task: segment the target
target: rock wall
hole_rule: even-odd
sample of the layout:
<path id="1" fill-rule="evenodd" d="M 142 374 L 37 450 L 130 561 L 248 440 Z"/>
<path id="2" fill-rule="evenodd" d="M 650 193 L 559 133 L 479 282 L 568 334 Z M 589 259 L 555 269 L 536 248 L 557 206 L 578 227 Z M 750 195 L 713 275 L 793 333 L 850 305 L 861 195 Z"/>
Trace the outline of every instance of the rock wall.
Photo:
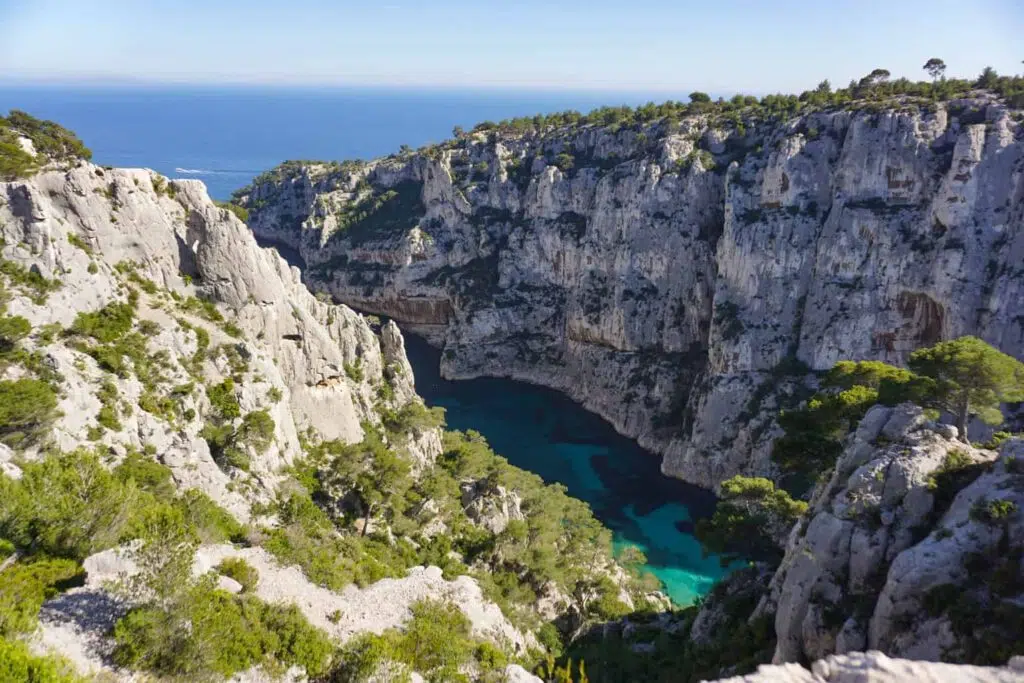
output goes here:
<path id="1" fill-rule="evenodd" d="M 19 291 L 7 291 L 6 314 L 24 316 L 34 329 L 70 327 L 79 313 L 91 313 L 110 303 L 126 301 L 131 288 L 139 295 L 135 317 L 151 327 L 146 353 L 161 354 L 161 377 L 153 394 L 173 393 L 172 387 L 192 387 L 173 396 L 181 403 L 175 420 L 142 408 L 147 389 L 133 372 L 113 376 L 59 332 L 50 342 L 24 341 L 59 378 L 61 416 L 54 426 L 53 441 L 67 451 L 81 445 L 103 445 L 119 459 L 130 449 L 154 448 L 182 489 L 199 488 L 244 521 L 249 517 L 249 504 L 272 493 L 278 471 L 301 454 L 299 433 L 311 426 L 327 438 L 362 439 L 361 421 L 379 422 L 375 392 L 389 366 L 403 370 L 390 374 L 398 405 L 416 396 L 401 336 L 394 324 L 385 325 L 379 336 L 357 312 L 317 300 L 300 281 L 299 272 L 271 251 L 261 249 L 241 220 L 212 202 L 200 181 L 169 181 L 144 169 L 106 169 L 83 162 L 71 170 L 45 172 L 27 180 L 0 183 L 0 231 L 3 262 L 60 284 L 43 301 Z M 275 423 L 272 443 L 262 452 L 253 451 L 250 475 L 219 468 L 200 433 L 212 410 L 201 383 L 213 384 L 235 377 L 242 413 L 266 409 Z M 116 428 L 99 427 L 103 382 L 112 383 L 119 407 Z M 408 446 L 418 458 L 434 457 L 441 449 L 436 432 Z M 209 300 L 222 322 L 211 321 L 211 314 L 186 303 L 194 296 Z M 202 333 L 213 352 L 194 367 Z M 344 368 L 357 363 L 362 370 L 359 380 L 351 378 Z"/>
<path id="2" fill-rule="evenodd" d="M 1018 357 L 1024 356 L 1024 132 L 1020 114 L 979 93 L 978 99 L 926 104 L 898 101 L 876 111 L 835 109 L 776 123 L 746 121 L 740 126 L 702 116 L 625 127 L 592 125 L 530 133 L 477 132 L 419 152 L 365 163 L 286 165 L 240 193 L 256 236 L 297 250 L 306 263 L 307 283 L 361 309 L 390 315 L 442 346 L 445 377 L 508 376 L 560 389 L 609 420 L 620 431 L 663 455 L 664 472 L 710 488 L 736 473 L 767 474 L 779 388 L 804 379 L 806 369 L 824 369 L 843 358 L 902 361 L 916 346 L 971 333 Z"/>
<path id="3" fill-rule="evenodd" d="M 1024 547 L 1024 439 L 1004 441 L 998 451 L 972 448 L 956 439 L 956 428 L 928 422 L 919 407 L 907 405 L 894 408 L 874 406 L 849 438 L 829 481 L 817 487 L 807 514 L 793 528 L 783 560 L 756 614 L 774 614 L 777 642 L 775 663 L 808 661 L 853 651 L 879 650 L 893 656 L 934 661 L 976 661 L 979 652 L 997 652 L 1016 620 L 1024 617 L 1024 569 L 1020 560 Z"/>

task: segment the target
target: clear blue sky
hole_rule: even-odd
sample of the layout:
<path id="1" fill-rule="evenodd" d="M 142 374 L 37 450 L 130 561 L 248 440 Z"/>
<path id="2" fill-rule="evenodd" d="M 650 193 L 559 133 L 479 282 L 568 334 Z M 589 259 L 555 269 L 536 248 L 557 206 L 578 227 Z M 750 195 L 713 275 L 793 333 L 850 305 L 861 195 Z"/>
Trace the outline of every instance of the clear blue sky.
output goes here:
<path id="1" fill-rule="evenodd" d="M 25 81 L 130 80 L 187 82 L 522 87 L 655 91 L 695 88 L 715 93 L 801 91 L 828 77 L 837 86 L 880 66 L 897 76 L 924 77 L 920 67 L 931 55 L 945 59 L 951 75 L 976 75 L 987 64 L 1006 74 L 1024 71 L 1024 0 L 707 0 L 698 3 L 681 0 L 148 0 L 0 0 L 0 79 Z"/>

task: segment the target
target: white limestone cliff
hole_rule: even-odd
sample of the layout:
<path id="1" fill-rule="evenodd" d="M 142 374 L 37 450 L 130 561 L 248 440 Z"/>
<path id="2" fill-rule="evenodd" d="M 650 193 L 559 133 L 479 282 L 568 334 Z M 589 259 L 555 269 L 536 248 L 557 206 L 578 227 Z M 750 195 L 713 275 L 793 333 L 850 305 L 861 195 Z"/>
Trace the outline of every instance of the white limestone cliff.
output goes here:
<path id="1" fill-rule="evenodd" d="M 916 346 L 971 333 L 1018 357 L 1024 355 L 1024 157 L 1020 113 L 981 94 L 975 99 L 939 103 L 897 102 L 880 111 L 842 109 L 810 114 L 779 123 L 751 122 L 743 132 L 697 115 L 668 127 L 664 124 L 548 130 L 544 134 L 474 133 L 442 146 L 364 164 L 288 166 L 266 175 L 241 195 L 256 236 L 300 252 L 307 282 L 357 307 L 392 316 L 443 347 L 442 373 L 448 378 L 506 375 L 562 390 L 607 419 L 620 431 L 663 455 L 664 472 L 710 488 L 736 473 L 771 474 L 769 454 L 781 389 L 845 357 L 901 363 Z M 560 171 L 555 157 L 566 153 L 574 158 L 574 168 Z"/>

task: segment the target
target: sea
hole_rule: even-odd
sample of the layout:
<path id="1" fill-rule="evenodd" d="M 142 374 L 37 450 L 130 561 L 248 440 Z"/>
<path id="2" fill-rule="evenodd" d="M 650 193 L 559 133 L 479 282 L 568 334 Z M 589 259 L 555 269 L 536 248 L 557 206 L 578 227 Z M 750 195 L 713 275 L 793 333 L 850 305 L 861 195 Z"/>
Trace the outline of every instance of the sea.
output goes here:
<path id="1" fill-rule="evenodd" d="M 93 152 L 93 161 L 102 165 L 151 168 L 171 178 L 197 178 L 205 181 L 212 197 L 223 201 L 258 174 L 286 160 L 317 159 L 327 160 L 368 159 L 392 153 L 404 144 L 414 148 L 449 138 L 455 125 L 468 129 L 480 122 L 574 109 L 583 112 L 605 105 L 637 104 L 683 97 L 669 93 L 649 93 L 363 88 L 328 88 L 213 86 L 176 87 L 147 85 L 98 87 L 0 84 L 0 114 L 16 108 L 38 117 L 53 120 L 76 132 Z"/>
<path id="2" fill-rule="evenodd" d="M 682 99 L 680 94 L 594 92 L 340 88 L 330 89 L 226 87 L 0 85 L 0 113 L 16 108 L 74 130 L 92 150 L 94 163 L 113 166 L 151 168 L 172 178 L 202 179 L 213 198 L 224 200 L 258 174 L 288 159 L 367 159 L 391 153 L 404 144 L 415 147 L 449 138 L 455 125 L 468 129 L 479 122 L 573 109 L 584 112 L 600 106 Z M 569 494 L 589 502 L 597 517 L 613 530 L 615 546 L 637 545 L 649 559 L 644 569 L 657 575 L 674 603 L 691 605 L 728 571 L 716 557 L 704 557 L 692 532 L 695 521 L 714 512 L 712 494 L 661 475 L 658 457 L 616 433 L 610 425 L 557 392 L 506 379 L 486 379 L 452 382 L 439 378 L 439 353 L 410 335 L 408 346 L 419 392 L 429 404 L 445 407 L 450 429 L 477 429 L 510 463 L 535 472 L 548 482 L 566 485 Z"/>

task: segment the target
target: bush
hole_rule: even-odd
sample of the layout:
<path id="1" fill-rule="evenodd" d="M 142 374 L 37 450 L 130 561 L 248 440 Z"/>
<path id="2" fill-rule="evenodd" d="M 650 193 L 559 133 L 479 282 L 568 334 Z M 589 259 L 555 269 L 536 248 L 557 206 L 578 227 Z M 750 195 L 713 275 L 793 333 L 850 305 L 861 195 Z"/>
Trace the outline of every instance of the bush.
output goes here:
<path id="1" fill-rule="evenodd" d="M 253 448 L 259 453 L 264 453 L 274 441 L 275 423 L 266 408 L 246 414 L 235 436 L 235 443 Z"/>
<path id="2" fill-rule="evenodd" d="M 15 563 L 0 573 L 0 637 L 7 637 L 34 630 L 40 608 L 45 601 L 84 578 L 84 573 L 78 563 L 68 560 L 55 559 L 23 563 Z"/>
<path id="3" fill-rule="evenodd" d="M 24 445 L 36 441 L 48 432 L 50 425 L 57 416 L 57 395 L 49 384 L 35 379 L 24 378 L 16 380 L 0 380 L 0 441 L 12 446 Z"/>
<path id="4" fill-rule="evenodd" d="M 28 336 L 31 332 L 31 325 L 28 320 L 21 316 L 5 316 L 0 319 L 0 353 L 7 353 L 13 350 L 21 340 Z"/>
<path id="5" fill-rule="evenodd" d="M 241 557 L 229 557 L 221 561 L 216 567 L 217 571 L 223 575 L 236 580 L 242 587 L 243 592 L 251 592 L 256 588 L 259 578 L 259 572 Z"/>
<path id="6" fill-rule="evenodd" d="M 20 641 L 0 638 L 0 681 L 12 683 L 85 683 L 84 679 L 78 677 L 69 663 L 57 657 L 51 656 L 39 656 L 32 654 L 27 645 Z M 0 154 L 0 173 L 2 173 L 2 154 Z"/>
<path id="7" fill-rule="evenodd" d="M 111 303 L 94 312 L 85 312 L 79 313 L 71 329 L 73 333 L 91 337 L 102 343 L 111 343 L 120 339 L 130 331 L 134 320 L 134 310 L 131 305 L 124 303 Z"/>
<path id="8" fill-rule="evenodd" d="M 142 490 L 149 492 L 160 499 L 168 500 L 174 497 L 176 490 L 170 469 L 152 459 L 132 449 L 126 457 L 113 471 L 116 478 L 124 484 L 132 484 Z"/>
<path id="9" fill-rule="evenodd" d="M 23 463 L 21 479 L 14 481 L 0 478 L 0 536 L 11 540 L 16 546 L 33 552 L 81 560 L 93 553 L 113 546 L 122 540 L 143 502 L 137 489 L 123 484 L 103 466 L 95 453 L 81 449 L 72 452 L 50 455 L 40 461 Z"/>
<path id="10" fill-rule="evenodd" d="M 233 379 L 228 378 L 219 384 L 207 388 L 206 393 L 213 409 L 222 420 L 229 420 L 241 417 L 241 409 L 235 394 L 235 384 Z"/>
<path id="11" fill-rule="evenodd" d="M 191 489 L 184 492 L 175 502 L 182 511 L 187 524 L 195 528 L 200 539 L 204 543 L 218 543 L 227 542 L 240 543 L 246 541 L 246 528 L 241 524 L 229 513 L 218 505 L 206 494 L 196 489 Z"/>
<path id="12" fill-rule="evenodd" d="M 121 666 L 143 669 L 165 676 L 198 679 L 212 675 L 227 677 L 266 661 L 286 667 L 294 665 L 303 667 L 311 678 L 315 678 L 328 673 L 334 649 L 326 634 L 309 624 L 297 607 L 269 605 L 251 596 L 236 597 L 201 582 L 188 590 L 181 600 L 165 609 L 149 606 L 134 609 L 118 622 L 114 631 L 114 661 Z"/>

